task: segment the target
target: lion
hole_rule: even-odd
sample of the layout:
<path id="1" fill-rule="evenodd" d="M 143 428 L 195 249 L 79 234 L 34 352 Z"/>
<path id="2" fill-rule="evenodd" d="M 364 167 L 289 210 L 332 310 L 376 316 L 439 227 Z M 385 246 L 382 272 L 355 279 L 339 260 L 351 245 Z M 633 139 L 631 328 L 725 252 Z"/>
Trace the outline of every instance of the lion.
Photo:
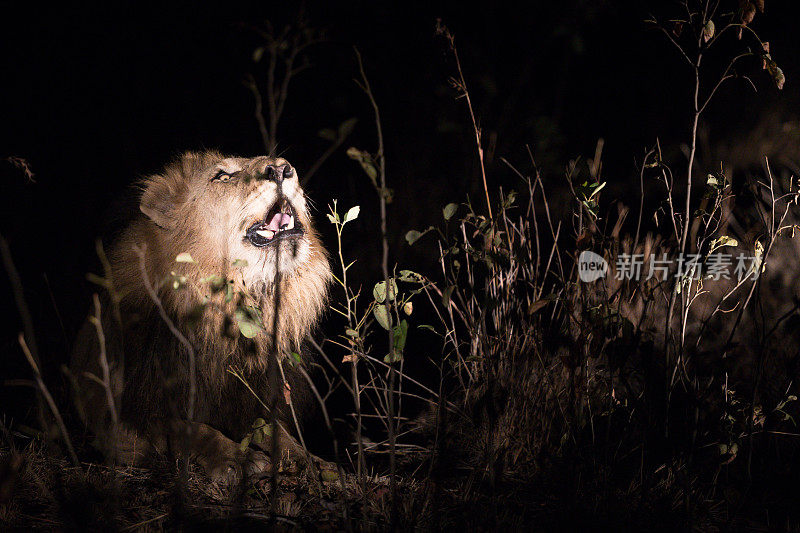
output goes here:
<path id="1" fill-rule="evenodd" d="M 210 151 L 187 153 L 141 183 L 140 211 L 107 255 L 110 273 L 101 319 L 87 322 L 78 336 L 71 363 L 78 407 L 100 450 L 124 464 L 139 464 L 154 454 L 175 453 L 194 459 L 213 480 L 231 482 L 267 468 L 269 461 L 264 453 L 234 442 L 246 436 L 258 418 L 269 420 L 271 404 L 280 423 L 280 449 L 298 452 L 298 444 L 285 428 L 294 428 L 308 411 L 308 374 L 301 368 L 304 339 L 317 323 L 326 306 L 329 282 L 332 276 L 326 252 L 315 229 L 296 170 L 283 158 L 239 158 Z"/>

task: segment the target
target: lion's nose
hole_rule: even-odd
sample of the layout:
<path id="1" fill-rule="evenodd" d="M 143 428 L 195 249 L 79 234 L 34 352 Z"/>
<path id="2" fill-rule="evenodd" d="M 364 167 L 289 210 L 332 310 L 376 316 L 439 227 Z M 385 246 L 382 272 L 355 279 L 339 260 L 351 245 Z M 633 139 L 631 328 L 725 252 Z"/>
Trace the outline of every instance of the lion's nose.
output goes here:
<path id="1" fill-rule="evenodd" d="M 260 177 L 267 180 L 274 181 L 280 184 L 285 178 L 288 179 L 295 176 L 295 171 L 290 165 L 286 164 L 280 166 L 272 165 L 267 165 Z"/>
<path id="2" fill-rule="evenodd" d="M 264 179 L 281 183 L 283 179 L 283 169 L 279 168 L 274 165 L 267 165 L 262 174 L 262 179 Z"/>

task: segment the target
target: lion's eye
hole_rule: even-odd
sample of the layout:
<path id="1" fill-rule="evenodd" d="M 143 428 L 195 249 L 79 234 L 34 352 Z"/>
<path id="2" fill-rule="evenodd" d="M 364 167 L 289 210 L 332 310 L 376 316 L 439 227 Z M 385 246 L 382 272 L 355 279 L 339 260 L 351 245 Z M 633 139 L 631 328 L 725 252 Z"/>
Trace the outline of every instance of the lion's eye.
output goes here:
<path id="1" fill-rule="evenodd" d="M 232 176 L 229 173 L 224 170 L 219 170 L 212 179 L 212 181 L 217 181 L 226 182 L 230 180 Z"/>
<path id="2" fill-rule="evenodd" d="M 284 171 L 284 177 L 286 178 L 290 178 L 294 176 L 295 174 L 295 172 L 293 168 L 291 167 L 286 167 Z"/>

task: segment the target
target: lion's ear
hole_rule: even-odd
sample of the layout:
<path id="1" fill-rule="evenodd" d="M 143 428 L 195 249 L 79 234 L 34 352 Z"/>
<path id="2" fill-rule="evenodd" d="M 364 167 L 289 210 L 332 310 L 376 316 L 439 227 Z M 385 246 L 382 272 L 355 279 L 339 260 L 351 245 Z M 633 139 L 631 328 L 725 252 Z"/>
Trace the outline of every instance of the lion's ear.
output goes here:
<path id="1" fill-rule="evenodd" d="M 175 208 L 178 202 L 177 195 L 163 178 L 151 178 L 147 183 L 142 195 L 139 208 L 148 217 L 156 224 L 161 227 L 167 229 L 171 229 L 175 228 L 176 218 Z"/>

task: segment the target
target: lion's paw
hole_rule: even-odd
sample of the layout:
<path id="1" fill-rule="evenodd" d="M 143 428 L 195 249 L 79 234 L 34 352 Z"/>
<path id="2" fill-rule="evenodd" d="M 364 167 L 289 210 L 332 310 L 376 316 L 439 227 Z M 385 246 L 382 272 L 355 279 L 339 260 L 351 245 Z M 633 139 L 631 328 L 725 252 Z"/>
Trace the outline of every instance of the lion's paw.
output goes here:
<path id="1" fill-rule="evenodd" d="M 271 463 L 268 457 L 263 453 L 253 450 L 249 450 L 245 453 L 237 454 L 236 457 L 224 457 L 213 460 L 201 461 L 201 464 L 208 475 L 215 483 L 226 486 L 234 486 L 241 483 L 244 475 L 244 479 L 256 478 L 270 471 L 271 467 Z"/>

